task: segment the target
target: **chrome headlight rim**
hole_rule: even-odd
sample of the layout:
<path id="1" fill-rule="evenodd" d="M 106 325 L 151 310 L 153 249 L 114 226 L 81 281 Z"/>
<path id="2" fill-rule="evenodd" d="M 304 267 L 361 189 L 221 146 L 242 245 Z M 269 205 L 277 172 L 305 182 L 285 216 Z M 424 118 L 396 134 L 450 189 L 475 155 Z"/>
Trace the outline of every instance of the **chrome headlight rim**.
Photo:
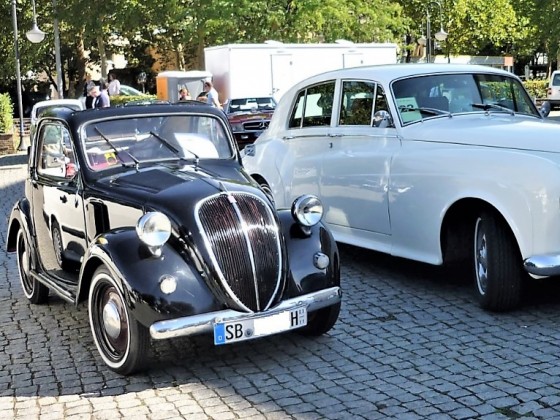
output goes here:
<path id="1" fill-rule="evenodd" d="M 317 225 L 322 220 L 323 214 L 323 206 L 321 201 L 318 197 L 308 194 L 307 195 L 303 195 L 295 199 L 292 205 L 291 212 L 294 219 L 303 226 L 310 227 Z"/>
<path id="2" fill-rule="evenodd" d="M 145 213 L 138 221 L 136 227 L 136 231 L 140 241 L 149 247 L 154 248 L 158 248 L 164 245 L 169 239 L 171 235 L 171 223 L 168 217 L 164 214 L 157 211 Z"/>

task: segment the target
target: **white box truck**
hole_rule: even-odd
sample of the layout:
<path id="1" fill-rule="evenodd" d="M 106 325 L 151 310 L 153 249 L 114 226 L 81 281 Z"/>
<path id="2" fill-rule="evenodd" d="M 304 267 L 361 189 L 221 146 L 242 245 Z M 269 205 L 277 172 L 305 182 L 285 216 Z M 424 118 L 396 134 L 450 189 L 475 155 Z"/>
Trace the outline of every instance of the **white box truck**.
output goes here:
<path id="1" fill-rule="evenodd" d="M 232 98 L 240 98 L 264 96 L 273 96 L 278 100 L 288 88 L 307 77 L 326 71 L 341 68 L 380 64 L 397 63 L 397 45 L 392 43 L 354 43 L 346 41 L 324 44 L 286 44 L 274 41 L 268 41 L 262 44 L 232 44 L 204 48 L 205 70 L 213 74 L 213 82 L 222 102 Z"/>

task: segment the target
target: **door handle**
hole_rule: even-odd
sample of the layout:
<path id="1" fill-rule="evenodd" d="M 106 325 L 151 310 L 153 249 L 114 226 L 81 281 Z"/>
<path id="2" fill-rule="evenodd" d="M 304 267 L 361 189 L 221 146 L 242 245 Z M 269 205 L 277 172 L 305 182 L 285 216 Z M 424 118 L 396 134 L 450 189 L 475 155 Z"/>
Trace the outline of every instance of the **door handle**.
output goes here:
<path id="1" fill-rule="evenodd" d="M 60 199 L 62 203 L 66 203 L 67 201 L 67 197 L 65 196 L 60 196 Z"/>

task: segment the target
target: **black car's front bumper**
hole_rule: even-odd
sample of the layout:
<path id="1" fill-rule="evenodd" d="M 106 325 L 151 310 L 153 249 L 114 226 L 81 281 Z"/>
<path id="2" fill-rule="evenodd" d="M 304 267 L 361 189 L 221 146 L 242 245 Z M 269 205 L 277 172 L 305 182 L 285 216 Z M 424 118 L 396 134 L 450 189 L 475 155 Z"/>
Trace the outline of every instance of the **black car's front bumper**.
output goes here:
<path id="1" fill-rule="evenodd" d="M 180 318 L 155 322 L 150 328 L 150 334 L 153 339 L 164 339 L 208 333 L 212 333 L 214 323 L 226 321 L 250 319 L 268 314 L 272 314 L 291 309 L 300 306 L 306 306 L 308 313 L 339 303 L 341 300 L 342 292 L 339 286 L 329 288 L 299 296 L 282 301 L 279 305 L 268 311 L 256 313 L 245 313 L 233 310 L 224 310 Z"/>

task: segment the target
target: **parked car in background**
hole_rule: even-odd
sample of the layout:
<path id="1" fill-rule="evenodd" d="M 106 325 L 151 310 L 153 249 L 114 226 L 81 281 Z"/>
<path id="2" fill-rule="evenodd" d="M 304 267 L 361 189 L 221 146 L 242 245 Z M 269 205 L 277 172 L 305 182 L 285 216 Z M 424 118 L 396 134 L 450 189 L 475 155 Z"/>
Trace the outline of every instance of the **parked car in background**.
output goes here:
<path id="1" fill-rule="evenodd" d="M 228 100 L 224 105 L 223 109 L 227 116 L 240 149 L 251 143 L 267 128 L 277 104 L 273 97 L 252 97 L 250 98 L 236 98 Z"/>
<path id="2" fill-rule="evenodd" d="M 547 100 L 553 108 L 560 105 L 560 71 L 557 70 L 552 72 L 552 73 L 547 90 Z"/>
<path id="3" fill-rule="evenodd" d="M 143 96 L 146 94 L 131 86 L 121 84 L 120 87 L 120 95 L 131 96 Z"/>
<path id="4" fill-rule="evenodd" d="M 50 109 L 57 107 L 62 107 L 70 109 L 76 111 L 85 109 L 84 102 L 78 99 L 56 99 L 52 100 L 42 101 L 35 104 L 32 109 L 30 116 L 30 136 L 33 137 L 36 127 L 38 120 L 44 112 Z"/>
<path id="5" fill-rule="evenodd" d="M 104 363 L 118 373 L 129 374 L 146 366 L 150 341 L 204 333 L 212 333 L 217 346 L 294 330 L 310 335 L 326 334 L 336 323 L 341 305 L 340 264 L 336 242 L 321 221 L 322 207 L 318 198 L 304 194 L 284 209 L 275 210 L 269 198 L 245 172 L 223 111 L 195 102 L 179 105 L 159 104 L 108 108 L 78 112 L 61 108 L 49 109 L 38 122 L 37 133 L 32 142 L 24 197 L 15 204 L 8 225 L 7 249 L 16 253 L 23 294 L 34 304 L 44 304 L 51 292 L 76 305 L 86 300 L 93 340 Z"/>
<path id="6" fill-rule="evenodd" d="M 319 196 L 325 208 L 324 218 L 338 241 L 432 264 L 469 262 L 481 307 L 491 310 L 507 310 L 520 305 L 525 282 L 532 277 L 556 276 L 560 274 L 560 130 L 558 125 L 545 120 L 517 77 L 507 72 L 484 66 L 419 64 L 350 68 L 317 75 L 295 85 L 281 99 L 268 128 L 254 144 L 245 148 L 243 162 L 247 170 L 275 200 L 277 206 L 284 207 L 303 192 Z"/>

